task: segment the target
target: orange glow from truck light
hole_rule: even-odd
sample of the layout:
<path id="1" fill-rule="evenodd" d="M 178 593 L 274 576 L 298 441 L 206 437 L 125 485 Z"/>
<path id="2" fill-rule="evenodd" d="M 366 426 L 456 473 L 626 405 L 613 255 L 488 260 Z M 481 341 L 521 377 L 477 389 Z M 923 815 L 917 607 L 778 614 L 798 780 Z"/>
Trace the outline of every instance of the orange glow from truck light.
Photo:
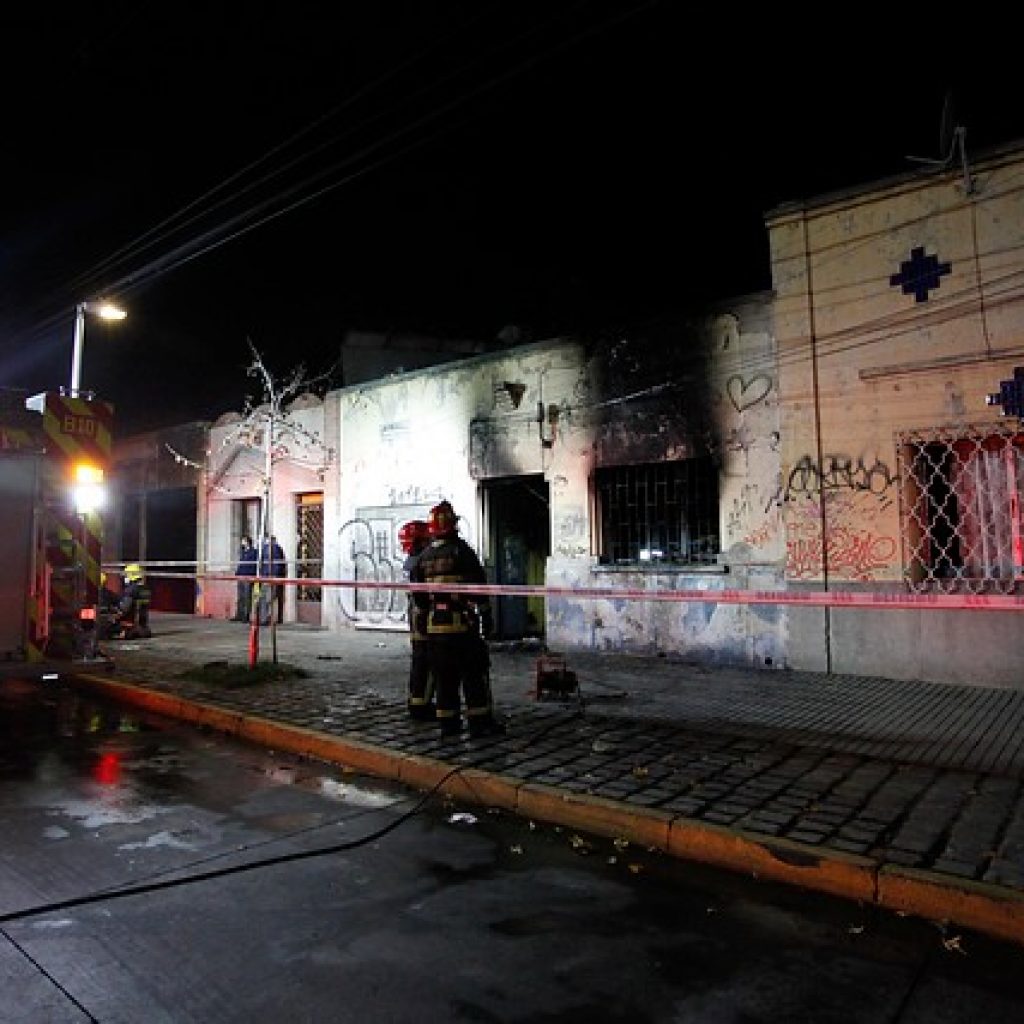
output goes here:
<path id="1" fill-rule="evenodd" d="M 104 478 L 104 473 L 102 469 L 94 465 L 87 463 L 79 463 L 74 467 L 75 482 L 81 485 L 97 485 L 102 483 Z"/>

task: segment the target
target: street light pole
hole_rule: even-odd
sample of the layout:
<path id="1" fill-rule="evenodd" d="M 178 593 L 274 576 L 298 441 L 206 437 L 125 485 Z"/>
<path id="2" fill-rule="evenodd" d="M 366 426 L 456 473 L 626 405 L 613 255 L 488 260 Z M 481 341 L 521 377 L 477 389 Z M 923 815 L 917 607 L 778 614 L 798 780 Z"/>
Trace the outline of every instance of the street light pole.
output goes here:
<path id="1" fill-rule="evenodd" d="M 73 346 L 69 395 L 74 398 L 79 397 L 80 390 L 81 370 L 85 331 L 85 313 L 93 313 L 107 320 L 121 320 L 126 318 L 127 313 L 108 301 L 85 301 L 77 304 L 75 310 Z"/>
<path id="2" fill-rule="evenodd" d="M 77 304 L 75 312 L 73 348 L 69 394 L 74 398 L 78 397 L 80 386 L 82 351 L 84 346 L 85 314 L 86 303 L 81 302 Z"/>

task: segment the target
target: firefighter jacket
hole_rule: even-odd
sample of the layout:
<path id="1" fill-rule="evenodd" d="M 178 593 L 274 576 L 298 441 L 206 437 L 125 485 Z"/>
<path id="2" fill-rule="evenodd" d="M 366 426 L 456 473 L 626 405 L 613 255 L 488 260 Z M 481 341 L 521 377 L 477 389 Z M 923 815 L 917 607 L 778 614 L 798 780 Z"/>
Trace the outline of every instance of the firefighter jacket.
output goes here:
<path id="1" fill-rule="evenodd" d="M 122 623 L 135 624 L 142 626 L 148 625 L 148 619 L 151 596 L 149 588 L 139 582 L 131 581 L 126 583 L 119 602 L 119 618 Z"/>
<path id="2" fill-rule="evenodd" d="M 419 555 L 410 575 L 412 582 L 469 584 L 486 582 L 485 572 L 475 552 L 461 537 L 454 536 L 435 539 Z M 432 591 L 413 593 L 417 607 L 427 611 L 427 636 L 479 634 L 481 616 L 490 619 L 489 598 L 483 595 Z"/>
<path id="3" fill-rule="evenodd" d="M 427 605 L 420 607 L 415 600 L 416 594 L 410 591 L 407 595 L 408 599 L 407 613 L 410 632 L 412 642 L 424 641 L 427 637 L 427 624 L 429 609 Z M 411 581 L 414 568 L 422 551 L 410 552 L 403 564 L 403 572 L 406 579 Z M 426 598 L 430 595 L 422 595 Z"/>

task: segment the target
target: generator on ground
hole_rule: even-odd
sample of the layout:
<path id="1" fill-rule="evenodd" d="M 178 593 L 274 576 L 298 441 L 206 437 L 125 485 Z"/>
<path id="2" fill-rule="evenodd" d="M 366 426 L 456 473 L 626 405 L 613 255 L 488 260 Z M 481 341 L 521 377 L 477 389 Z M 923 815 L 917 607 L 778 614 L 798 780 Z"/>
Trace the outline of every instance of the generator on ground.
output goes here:
<path id="1" fill-rule="evenodd" d="M 33 675 L 70 670 L 83 665 L 101 667 L 111 665 L 97 644 L 106 475 L 110 464 L 113 412 L 111 404 L 86 397 L 47 392 L 27 398 L 16 391 L 0 391 L 0 537 L 4 552 L 4 571 L 0 578 L 0 668 L 6 672 L 28 672 Z"/>
<path id="2" fill-rule="evenodd" d="M 548 698 L 567 700 L 574 697 L 579 698 L 579 684 L 577 674 L 568 668 L 563 654 L 549 652 L 537 658 L 535 670 L 535 699 L 540 700 Z"/>

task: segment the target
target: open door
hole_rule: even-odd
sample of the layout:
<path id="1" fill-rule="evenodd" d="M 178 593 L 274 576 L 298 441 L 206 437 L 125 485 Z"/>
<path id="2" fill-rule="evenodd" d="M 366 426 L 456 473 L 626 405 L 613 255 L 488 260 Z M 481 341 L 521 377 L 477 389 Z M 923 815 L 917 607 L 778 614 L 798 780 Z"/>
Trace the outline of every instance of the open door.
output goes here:
<path id="1" fill-rule="evenodd" d="M 550 515 L 549 486 L 541 474 L 527 476 L 504 478 L 482 482 L 489 542 L 488 574 L 496 584 L 544 585 L 547 559 L 550 553 Z M 544 597 L 501 596 L 495 600 L 495 639 L 516 640 L 529 637 L 544 638 L 546 618 Z"/>

